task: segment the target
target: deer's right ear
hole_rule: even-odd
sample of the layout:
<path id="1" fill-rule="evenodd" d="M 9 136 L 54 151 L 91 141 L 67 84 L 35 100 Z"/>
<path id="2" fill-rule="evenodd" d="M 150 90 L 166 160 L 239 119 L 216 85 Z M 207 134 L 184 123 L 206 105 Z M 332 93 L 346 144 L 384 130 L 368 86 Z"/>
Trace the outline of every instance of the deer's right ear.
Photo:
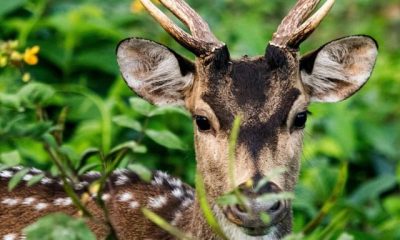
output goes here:
<path id="1" fill-rule="evenodd" d="M 300 63 L 302 80 L 306 90 L 310 97 L 311 101 L 322 102 L 337 102 L 345 99 L 349 97 L 359 90 L 366 82 L 370 77 L 375 64 L 378 52 L 378 47 L 376 42 L 373 38 L 366 36 L 351 36 L 332 41 L 315 51 L 302 57 Z"/>
<path id="2" fill-rule="evenodd" d="M 177 105 L 183 105 L 186 96 L 191 88 L 193 81 L 195 68 L 193 63 L 164 46 L 149 40 L 134 38 L 130 38 L 120 42 L 117 49 L 117 59 L 122 75 L 129 87 L 135 91 L 140 96 L 152 103 L 158 105 L 164 105 L 168 104 Z"/>

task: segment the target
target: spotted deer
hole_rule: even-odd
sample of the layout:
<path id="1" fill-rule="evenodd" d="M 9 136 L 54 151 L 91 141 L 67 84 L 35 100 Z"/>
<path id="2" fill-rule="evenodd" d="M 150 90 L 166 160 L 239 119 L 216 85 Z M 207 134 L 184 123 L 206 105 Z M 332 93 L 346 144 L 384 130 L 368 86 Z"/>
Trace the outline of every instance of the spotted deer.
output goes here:
<path id="1" fill-rule="evenodd" d="M 283 20 L 269 42 L 263 55 L 256 57 L 231 58 L 226 44 L 217 39 L 205 21 L 183 0 L 161 0 L 159 1 L 190 29 L 191 35 L 176 25 L 149 0 L 140 0 L 151 15 L 175 40 L 194 54 L 196 58 L 194 62 L 189 61 L 167 47 L 155 42 L 139 38 L 130 38 L 122 41 L 117 48 L 117 60 L 126 83 L 139 95 L 155 105 L 182 105 L 192 114 L 195 127 L 194 135 L 198 175 L 202 175 L 206 191 L 206 197 L 223 232 L 230 239 L 280 239 L 291 232 L 292 213 L 290 200 L 259 201 L 258 196 L 268 193 L 293 192 L 299 172 L 303 133 L 307 117 L 307 108 L 311 102 L 336 102 L 346 99 L 361 88 L 370 77 L 377 57 L 377 44 L 371 37 L 358 35 L 337 39 L 304 56 L 300 56 L 299 45 L 315 30 L 334 4 L 334 0 L 328 0 L 315 12 L 320 0 L 299 0 Z M 118 169 L 109 179 L 103 198 L 109 213 L 110 221 L 119 239 L 174 239 L 167 232 L 163 231 L 142 215 L 140 207 L 146 207 L 158 214 L 174 226 L 199 239 L 218 239 L 205 220 L 193 189 L 179 180 L 161 172 L 154 172 L 151 182 L 142 182 L 135 173 Z M 79 214 L 57 180 L 49 177 L 43 178 L 40 183 L 32 187 L 19 186 L 13 192 L 7 192 L 6 183 L 19 169 L 13 168 L 1 171 L 0 234 L 6 240 L 19 238 L 22 229 L 40 217 L 53 212 L 64 212 L 71 215 Z M 245 208 L 239 205 L 220 206 L 216 202 L 219 196 L 232 191 L 232 184 L 229 179 L 228 164 L 228 146 L 233 122 L 236 116 L 241 116 L 234 166 L 235 186 L 247 200 Z M 99 173 L 89 173 L 81 177 L 81 184 L 75 188 L 80 195 L 85 187 L 99 177 Z M 107 227 L 89 220 L 88 225 L 100 239 L 110 231 Z M 86 205 L 95 217 L 102 218 L 102 212 L 92 199 Z M 259 188 L 253 187 L 276 169 L 286 169 L 283 173 L 275 175 Z M 267 223 L 259 218 L 261 213 L 268 213 L 271 221 Z M 34 169 L 25 176 L 24 181 L 40 173 Z"/>

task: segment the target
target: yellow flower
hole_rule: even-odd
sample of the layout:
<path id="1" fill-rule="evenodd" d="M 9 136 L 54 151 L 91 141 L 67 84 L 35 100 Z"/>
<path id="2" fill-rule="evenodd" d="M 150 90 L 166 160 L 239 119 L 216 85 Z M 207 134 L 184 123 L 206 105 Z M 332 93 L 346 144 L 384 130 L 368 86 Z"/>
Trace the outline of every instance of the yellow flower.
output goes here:
<path id="1" fill-rule="evenodd" d="M 16 49 L 17 48 L 19 44 L 18 40 L 10 40 L 9 42 L 8 40 L 9 47 L 12 49 Z"/>
<path id="2" fill-rule="evenodd" d="M 36 65 L 38 63 L 38 59 L 37 54 L 39 53 L 40 49 L 40 47 L 38 46 L 34 46 L 34 47 L 26 49 L 23 55 L 23 58 L 26 63 L 30 65 Z"/>
<path id="3" fill-rule="evenodd" d="M 12 51 L 10 57 L 11 60 L 14 61 L 20 61 L 22 59 L 22 55 L 17 51 Z"/>
<path id="4" fill-rule="evenodd" d="M 22 81 L 25 82 L 26 82 L 30 81 L 31 77 L 30 73 L 24 73 L 22 77 Z"/>
<path id="5" fill-rule="evenodd" d="M 131 7 L 130 8 L 133 13 L 138 13 L 143 11 L 144 10 L 144 6 L 141 4 L 140 0 L 133 0 L 131 4 Z M 159 2 L 158 1 L 154 1 L 157 3 L 155 4 L 159 4 Z"/>
<path id="6" fill-rule="evenodd" d="M 140 1 L 141 0 L 134 0 L 131 4 L 131 11 L 134 13 L 138 13 L 144 10 L 144 8 Z"/>
<path id="7" fill-rule="evenodd" d="M 0 67 L 5 67 L 7 65 L 8 61 L 7 57 L 5 56 L 0 56 Z"/>

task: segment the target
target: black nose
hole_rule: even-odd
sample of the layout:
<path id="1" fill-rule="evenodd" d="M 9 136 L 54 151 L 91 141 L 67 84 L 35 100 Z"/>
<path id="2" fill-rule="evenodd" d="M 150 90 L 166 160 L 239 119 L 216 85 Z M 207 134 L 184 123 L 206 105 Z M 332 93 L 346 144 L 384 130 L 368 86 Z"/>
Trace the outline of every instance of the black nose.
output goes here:
<path id="1" fill-rule="evenodd" d="M 246 183 L 239 186 L 240 193 L 246 198 L 246 206 L 238 204 L 225 207 L 224 210 L 225 215 L 231 222 L 250 231 L 247 231 L 252 235 L 264 235 L 267 228 L 281 221 L 289 211 L 289 202 L 286 200 L 274 200 L 266 201 L 259 197 L 265 194 L 272 193 L 279 193 L 283 191 L 279 186 L 272 182 L 268 182 L 259 187 L 258 181 L 253 180 L 253 184 L 248 184 Z M 267 224 L 259 217 L 263 214 L 268 214 L 270 220 Z"/>

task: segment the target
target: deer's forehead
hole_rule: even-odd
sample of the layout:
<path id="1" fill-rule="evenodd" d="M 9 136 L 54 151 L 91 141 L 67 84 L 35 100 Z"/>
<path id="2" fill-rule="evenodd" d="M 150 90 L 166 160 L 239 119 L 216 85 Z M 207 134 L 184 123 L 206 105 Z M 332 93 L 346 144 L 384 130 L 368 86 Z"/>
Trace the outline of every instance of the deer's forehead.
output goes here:
<path id="1" fill-rule="evenodd" d="M 274 118 L 273 122 L 283 121 L 289 112 L 294 102 L 300 94 L 296 77 L 297 75 L 290 71 L 283 70 L 286 66 L 275 67 L 273 68 L 263 58 L 251 61 L 237 61 L 232 63 L 224 76 L 211 76 L 208 80 L 206 88 L 202 95 L 202 99 L 212 108 L 221 124 L 221 128 L 227 130 L 231 128 L 231 124 L 235 116 L 239 114 L 243 116 L 243 124 L 246 125 L 264 124 Z"/>

